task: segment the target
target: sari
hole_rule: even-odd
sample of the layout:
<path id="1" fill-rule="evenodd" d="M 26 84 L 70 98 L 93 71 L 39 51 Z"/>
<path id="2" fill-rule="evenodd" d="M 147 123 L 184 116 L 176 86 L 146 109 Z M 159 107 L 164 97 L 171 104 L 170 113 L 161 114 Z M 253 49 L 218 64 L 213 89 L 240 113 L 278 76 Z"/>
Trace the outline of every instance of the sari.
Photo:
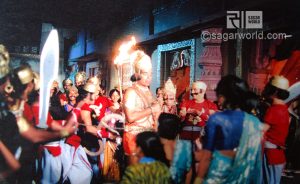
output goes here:
<path id="1" fill-rule="evenodd" d="M 244 184 L 253 183 L 261 183 L 262 167 L 262 158 L 261 145 L 262 133 L 261 135 L 262 126 L 261 122 L 255 117 L 244 112 L 243 128 L 242 133 L 240 140 L 239 145 L 236 152 L 236 157 L 232 158 L 223 155 L 218 151 L 214 151 L 208 172 L 207 176 L 205 179 L 204 183 L 210 184 L 211 183 L 215 184 L 220 183 L 240 183 Z"/>

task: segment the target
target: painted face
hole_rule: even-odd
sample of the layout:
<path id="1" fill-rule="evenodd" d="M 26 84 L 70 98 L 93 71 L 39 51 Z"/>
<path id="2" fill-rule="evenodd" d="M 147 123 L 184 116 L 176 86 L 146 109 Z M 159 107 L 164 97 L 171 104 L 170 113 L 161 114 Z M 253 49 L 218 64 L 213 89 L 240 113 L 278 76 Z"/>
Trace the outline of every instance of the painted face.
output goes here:
<path id="1" fill-rule="evenodd" d="M 175 98 L 174 94 L 165 94 L 164 99 L 166 105 L 169 106 L 175 105 Z"/>
<path id="2" fill-rule="evenodd" d="M 76 91 L 73 90 L 69 91 L 69 92 L 68 96 L 70 100 L 75 100 L 78 95 L 78 93 Z"/>
<path id="3" fill-rule="evenodd" d="M 191 94 L 194 100 L 195 99 L 203 99 L 204 97 L 205 91 L 204 89 L 200 89 L 196 86 L 198 85 L 193 84 L 191 90 Z"/>
<path id="4" fill-rule="evenodd" d="M 72 86 L 73 85 L 66 83 L 66 85 L 65 83 L 63 87 L 65 91 L 69 91 Z"/>
<path id="5" fill-rule="evenodd" d="M 140 72 L 140 76 L 141 78 L 138 82 L 140 85 L 147 86 L 147 87 L 151 85 L 150 84 L 152 80 L 152 70 L 151 68 L 146 70 L 141 70 Z"/>

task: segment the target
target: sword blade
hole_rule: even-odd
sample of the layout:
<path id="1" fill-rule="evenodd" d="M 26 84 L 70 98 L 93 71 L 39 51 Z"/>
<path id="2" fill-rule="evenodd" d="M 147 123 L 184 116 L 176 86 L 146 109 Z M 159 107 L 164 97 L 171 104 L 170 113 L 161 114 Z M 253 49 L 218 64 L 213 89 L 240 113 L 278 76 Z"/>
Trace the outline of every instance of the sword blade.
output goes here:
<path id="1" fill-rule="evenodd" d="M 47 124 L 46 124 L 49 107 L 50 93 L 51 86 L 53 81 L 58 77 L 59 57 L 59 43 L 58 34 L 57 30 L 53 29 L 50 33 L 46 41 L 41 54 L 40 63 L 40 99 L 39 103 L 40 107 L 39 112 L 39 122 L 38 127 L 43 128 L 47 128 Z"/>

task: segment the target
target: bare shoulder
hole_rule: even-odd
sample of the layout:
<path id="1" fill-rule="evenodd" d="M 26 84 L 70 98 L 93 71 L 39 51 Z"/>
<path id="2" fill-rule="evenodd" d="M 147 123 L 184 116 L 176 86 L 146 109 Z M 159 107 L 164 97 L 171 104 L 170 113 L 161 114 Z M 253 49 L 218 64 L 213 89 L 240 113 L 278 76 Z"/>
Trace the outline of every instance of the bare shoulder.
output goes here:
<path id="1" fill-rule="evenodd" d="M 134 97 L 136 94 L 136 92 L 134 88 L 130 87 L 126 89 L 125 94 L 125 99 L 128 98 Z"/>

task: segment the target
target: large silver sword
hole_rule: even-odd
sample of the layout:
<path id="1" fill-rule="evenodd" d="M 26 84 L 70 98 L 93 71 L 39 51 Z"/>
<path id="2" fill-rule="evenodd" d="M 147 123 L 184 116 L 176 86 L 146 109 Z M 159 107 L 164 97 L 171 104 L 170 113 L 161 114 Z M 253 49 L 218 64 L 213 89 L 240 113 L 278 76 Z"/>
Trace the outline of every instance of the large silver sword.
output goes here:
<path id="1" fill-rule="evenodd" d="M 49 109 L 50 91 L 52 83 L 58 76 L 59 58 L 59 44 L 58 33 L 56 29 L 53 29 L 50 33 L 45 43 L 41 54 L 40 63 L 40 96 L 39 107 L 40 105 L 39 114 L 39 122 L 38 127 L 43 128 L 47 128 L 47 122 L 46 124 L 48 112 Z"/>

